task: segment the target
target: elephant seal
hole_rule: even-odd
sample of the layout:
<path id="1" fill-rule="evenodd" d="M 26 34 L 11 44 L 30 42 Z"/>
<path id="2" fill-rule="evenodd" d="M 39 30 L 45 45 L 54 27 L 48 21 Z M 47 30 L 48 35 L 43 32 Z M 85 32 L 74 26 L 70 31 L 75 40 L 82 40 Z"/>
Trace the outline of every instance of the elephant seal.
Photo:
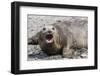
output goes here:
<path id="1" fill-rule="evenodd" d="M 88 43 L 88 37 L 87 33 L 88 35 L 87 26 L 87 21 L 85 20 L 81 20 L 81 22 L 82 22 L 84 23 L 80 23 L 80 21 L 73 21 L 75 22 L 65 21 L 58 21 L 52 24 L 44 26 L 43 27 L 36 35 L 29 39 L 28 38 L 28 43 L 31 44 L 39 44 L 41 49 L 46 53 L 49 55 L 63 54 L 62 55 L 62 56 L 67 58 L 71 58 L 74 56 L 72 56 L 74 51 L 73 48 L 87 48 L 88 44 L 87 41 Z"/>

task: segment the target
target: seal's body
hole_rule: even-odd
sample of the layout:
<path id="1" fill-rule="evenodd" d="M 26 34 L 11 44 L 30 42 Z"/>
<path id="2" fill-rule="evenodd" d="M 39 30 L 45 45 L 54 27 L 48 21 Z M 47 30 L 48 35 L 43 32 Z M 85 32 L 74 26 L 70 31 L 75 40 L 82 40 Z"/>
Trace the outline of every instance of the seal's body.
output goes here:
<path id="1" fill-rule="evenodd" d="M 57 21 L 56 23 L 45 26 L 43 28 L 41 31 L 37 33 L 37 35 L 31 38 L 32 41 L 30 42 L 36 43 L 40 45 L 41 49 L 49 55 L 53 55 L 61 53 L 62 55 L 63 53 L 63 57 L 71 58 L 73 53 L 73 50 L 71 49 L 76 48 L 87 48 L 88 37 L 86 36 L 88 36 L 87 33 L 87 25 L 86 21 L 83 21 L 83 24 L 81 24 L 78 22 L 72 22 L 74 23 L 66 21 L 60 22 L 62 21 Z"/>

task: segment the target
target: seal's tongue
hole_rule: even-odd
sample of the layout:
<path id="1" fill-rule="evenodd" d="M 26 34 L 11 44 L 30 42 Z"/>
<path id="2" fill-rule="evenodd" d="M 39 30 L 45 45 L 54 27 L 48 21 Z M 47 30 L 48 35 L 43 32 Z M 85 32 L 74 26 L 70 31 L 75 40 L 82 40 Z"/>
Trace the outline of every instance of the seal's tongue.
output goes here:
<path id="1" fill-rule="evenodd" d="M 52 34 L 48 34 L 47 36 L 46 34 L 46 42 L 48 43 L 52 43 L 53 41 L 53 35 Z"/>

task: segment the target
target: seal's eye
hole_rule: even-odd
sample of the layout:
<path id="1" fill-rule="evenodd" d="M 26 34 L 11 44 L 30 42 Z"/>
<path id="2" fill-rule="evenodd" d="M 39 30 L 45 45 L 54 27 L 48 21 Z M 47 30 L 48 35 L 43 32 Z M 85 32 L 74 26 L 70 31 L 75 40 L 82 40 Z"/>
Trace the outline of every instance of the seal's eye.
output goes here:
<path id="1" fill-rule="evenodd" d="M 55 30 L 54 26 L 52 29 L 53 30 Z"/>
<path id="2" fill-rule="evenodd" d="M 46 28 L 43 28 L 43 30 L 46 30 Z"/>

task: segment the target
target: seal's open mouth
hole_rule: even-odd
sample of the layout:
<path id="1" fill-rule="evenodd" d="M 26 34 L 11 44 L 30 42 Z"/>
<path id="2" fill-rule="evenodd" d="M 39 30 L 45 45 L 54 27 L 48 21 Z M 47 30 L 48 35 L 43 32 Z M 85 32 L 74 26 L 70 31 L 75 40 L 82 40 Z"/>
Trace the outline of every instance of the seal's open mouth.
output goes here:
<path id="1" fill-rule="evenodd" d="M 47 34 L 46 37 L 46 42 L 48 43 L 52 43 L 53 41 L 53 35 L 51 34 Z"/>

